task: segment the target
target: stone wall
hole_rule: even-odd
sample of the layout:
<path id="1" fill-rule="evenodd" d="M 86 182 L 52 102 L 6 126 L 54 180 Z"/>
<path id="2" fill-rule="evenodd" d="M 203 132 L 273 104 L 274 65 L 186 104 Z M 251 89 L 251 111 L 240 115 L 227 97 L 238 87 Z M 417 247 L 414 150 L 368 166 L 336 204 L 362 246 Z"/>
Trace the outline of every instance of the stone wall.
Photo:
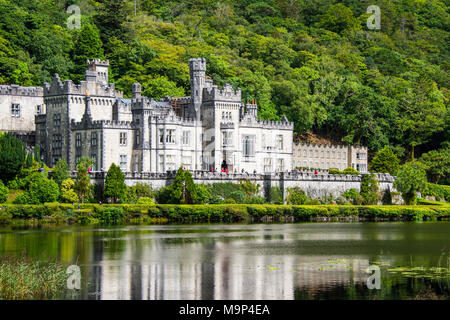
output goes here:
<path id="1" fill-rule="evenodd" d="M 193 171 L 192 175 L 195 183 L 199 183 L 208 184 L 230 182 L 237 183 L 242 180 L 249 180 L 260 185 L 260 195 L 267 197 L 271 187 L 280 187 L 285 195 L 287 189 L 293 187 L 299 187 L 307 193 L 310 197 L 315 198 L 332 195 L 337 198 L 344 192 L 352 188 L 359 190 L 361 181 L 363 175 L 356 176 L 352 175 L 344 175 L 314 174 L 314 172 L 292 172 L 276 174 L 227 174 L 215 172 L 215 173 L 199 171 Z M 126 177 L 125 183 L 129 186 L 135 185 L 137 183 L 146 183 L 151 185 L 154 190 L 171 184 L 176 173 L 176 171 L 165 173 L 147 173 L 129 172 L 125 173 Z M 376 174 L 380 184 L 380 192 L 388 189 L 393 190 L 393 185 L 394 177 L 388 174 Z M 106 172 L 93 172 L 91 178 L 92 183 L 103 185 L 106 176 Z"/>

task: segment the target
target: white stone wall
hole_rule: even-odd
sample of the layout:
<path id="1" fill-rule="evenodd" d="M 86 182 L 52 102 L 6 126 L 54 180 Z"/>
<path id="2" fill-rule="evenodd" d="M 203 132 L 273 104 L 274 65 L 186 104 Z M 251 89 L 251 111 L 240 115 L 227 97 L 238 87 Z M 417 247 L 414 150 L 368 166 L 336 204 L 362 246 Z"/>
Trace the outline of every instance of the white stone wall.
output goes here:
<path id="1" fill-rule="evenodd" d="M 37 106 L 42 106 L 42 112 L 45 112 L 45 108 L 43 98 L 43 89 L 40 87 L 21 87 L 14 85 L 10 86 L 0 86 L 0 130 L 3 132 L 13 131 L 11 132 L 28 132 L 35 131 L 35 116 L 37 113 Z M 12 104 L 18 104 L 20 107 L 20 115 L 16 116 L 12 114 Z"/>

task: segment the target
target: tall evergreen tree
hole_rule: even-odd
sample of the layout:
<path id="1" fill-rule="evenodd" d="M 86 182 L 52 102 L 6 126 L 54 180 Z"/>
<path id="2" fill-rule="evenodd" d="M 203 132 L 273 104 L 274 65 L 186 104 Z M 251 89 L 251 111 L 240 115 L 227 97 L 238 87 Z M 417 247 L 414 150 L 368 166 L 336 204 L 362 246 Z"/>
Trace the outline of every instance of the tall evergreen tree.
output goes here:
<path id="1" fill-rule="evenodd" d="M 121 170 L 120 167 L 112 163 L 108 170 L 105 182 L 104 197 L 112 199 L 115 204 L 119 200 L 125 198 L 127 188 L 125 182 L 125 176 Z"/>
<path id="2" fill-rule="evenodd" d="M 78 194 L 78 196 L 81 202 L 84 203 L 91 190 L 90 178 L 89 174 L 88 169 L 92 167 L 92 160 L 87 157 L 81 157 L 77 164 L 77 174 L 75 183 L 74 188 Z"/>
<path id="3" fill-rule="evenodd" d="M 370 167 L 370 171 L 380 173 L 389 173 L 394 175 L 397 171 L 399 167 L 400 162 L 399 160 L 390 147 L 386 146 L 377 153 L 371 162 Z"/>
<path id="4" fill-rule="evenodd" d="M 103 43 L 100 38 L 99 32 L 95 25 L 86 22 L 82 24 L 82 27 L 77 37 L 75 44 L 73 57 L 74 63 L 74 73 L 72 76 L 73 80 L 78 81 L 83 79 L 86 66 L 86 60 L 95 58 L 104 59 Z"/>
<path id="5" fill-rule="evenodd" d="M 66 161 L 62 159 L 60 159 L 56 164 L 54 168 L 53 169 L 51 177 L 60 187 L 63 181 L 69 178 L 70 178 L 70 173 L 68 165 Z"/>
<path id="6" fill-rule="evenodd" d="M 8 133 L 0 136 L 0 179 L 5 183 L 13 179 L 20 171 L 24 163 L 26 155 L 25 145 L 11 133 Z"/>

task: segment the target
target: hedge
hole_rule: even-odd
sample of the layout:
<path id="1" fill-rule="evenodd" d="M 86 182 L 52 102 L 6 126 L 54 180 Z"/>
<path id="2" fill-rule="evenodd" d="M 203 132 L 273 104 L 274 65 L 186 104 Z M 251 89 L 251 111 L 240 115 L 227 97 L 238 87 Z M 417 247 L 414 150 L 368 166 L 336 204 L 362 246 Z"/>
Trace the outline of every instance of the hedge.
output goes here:
<path id="1" fill-rule="evenodd" d="M 296 221 L 304 221 L 345 219 L 382 220 L 439 220 L 450 217 L 450 205 L 437 205 L 403 206 L 393 205 L 375 206 L 333 205 L 302 205 L 246 204 L 188 205 L 182 205 L 160 204 L 156 205 L 144 204 L 85 204 L 75 205 L 69 204 L 50 203 L 43 205 L 25 205 L 7 204 L 0 207 L 0 224 L 6 224 L 16 220 L 36 220 L 86 224 L 119 224 L 143 222 L 168 222 L 187 223 L 204 222 L 279 221 L 291 220 Z"/>

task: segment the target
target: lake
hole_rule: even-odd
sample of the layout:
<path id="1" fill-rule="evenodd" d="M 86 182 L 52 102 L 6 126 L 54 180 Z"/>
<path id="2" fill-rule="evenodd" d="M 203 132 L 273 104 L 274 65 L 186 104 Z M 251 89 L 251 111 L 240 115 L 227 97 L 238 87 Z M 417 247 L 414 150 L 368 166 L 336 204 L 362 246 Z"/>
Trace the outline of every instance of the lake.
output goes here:
<path id="1" fill-rule="evenodd" d="M 65 299 L 305 299 L 450 299 L 450 222 L 396 222 L 332 223 L 261 224 L 211 224 L 128 226 L 119 227 L 73 226 L 20 229 L 9 227 L 0 228 L 0 255 L 22 254 L 38 259 L 56 258 L 66 265 L 78 264 L 81 271 L 81 290 L 67 290 Z M 377 289 L 377 274 L 380 288 Z"/>

